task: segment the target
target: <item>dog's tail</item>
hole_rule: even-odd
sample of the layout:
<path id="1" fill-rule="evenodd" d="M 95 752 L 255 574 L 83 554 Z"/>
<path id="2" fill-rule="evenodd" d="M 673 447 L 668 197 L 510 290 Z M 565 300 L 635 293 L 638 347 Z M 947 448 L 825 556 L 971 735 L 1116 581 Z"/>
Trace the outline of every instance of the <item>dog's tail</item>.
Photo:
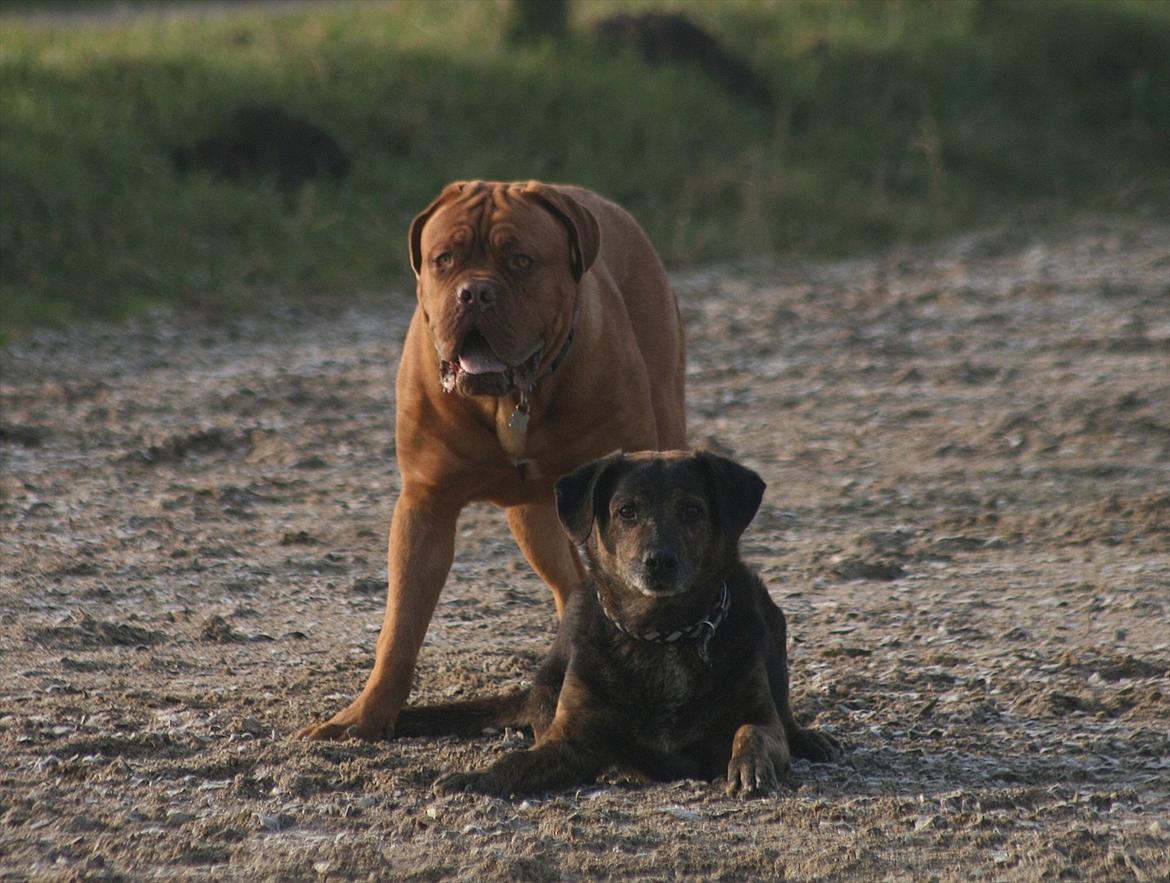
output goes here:
<path id="1" fill-rule="evenodd" d="M 399 716 L 395 730 L 395 736 L 421 736 L 452 735 L 469 737 L 481 735 L 485 729 L 496 727 L 512 727 L 531 726 L 527 709 L 531 690 L 526 688 L 492 696 L 436 705 L 403 708 Z"/>

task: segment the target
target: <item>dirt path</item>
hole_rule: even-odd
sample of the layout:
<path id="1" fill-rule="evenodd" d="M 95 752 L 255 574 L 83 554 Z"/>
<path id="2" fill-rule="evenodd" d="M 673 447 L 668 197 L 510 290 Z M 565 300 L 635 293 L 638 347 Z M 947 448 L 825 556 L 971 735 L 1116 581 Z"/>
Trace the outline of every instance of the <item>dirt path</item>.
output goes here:
<path id="1" fill-rule="evenodd" d="M 739 803 L 703 781 L 644 786 L 619 782 L 522 804 L 429 793 L 439 771 L 478 765 L 521 741 L 511 732 L 475 740 L 322 745 L 287 740 L 296 727 L 343 704 L 367 673 L 383 600 L 384 536 L 396 491 L 391 378 L 410 307 L 406 299 L 328 319 L 289 313 L 213 329 L 170 321 L 42 335 L 2 351 L 0 672 L 0 879 L 217 880 L 558 879 L 1157 880 L 1170 872 L 1170 229 L 1097 227 L 1047 237 L 1001 232 L 844 263 L 722 266 L 676 279 L 691 339 L 689 400 L 693 441 L 721 447 L 762 472 L 770 489 L 743 546 L 789 615 L 796 711 L 849 743 L 848 765 L 796 765 L 797 788 L 774 798 Z M 547 592 L 521 561 L 497 512 L 476 507 L 461 520 L 458 559 L 424 651 L 418 696 L 430 699 L 514 685 L 529 677 L 555 626 Z"/>

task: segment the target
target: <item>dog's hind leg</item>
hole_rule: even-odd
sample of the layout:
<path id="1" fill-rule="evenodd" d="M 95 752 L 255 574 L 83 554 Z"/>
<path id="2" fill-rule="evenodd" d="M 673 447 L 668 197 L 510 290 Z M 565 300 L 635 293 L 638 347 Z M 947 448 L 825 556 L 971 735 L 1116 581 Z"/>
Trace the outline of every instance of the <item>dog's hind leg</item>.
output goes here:
<path id="1" fill-rule="evenodd" d="M 499 797 L 542 793 L 591 783 L 601 771 L 604 765 L 597 755 L 565 740 L 553 739 L 528 750 L 509 753 L 487 769 L 478 772 L 450 773 L 439 778 L 435 783 L 435 790 L 440 793 L 472 792 Z"/>
<path id="2" fill-rule="evenodd" d="M 530 728 L 538 738 L 550 726 L 555 714 L 565 662 L 551 656 L 542 667 L 531 687 L 491 696 L 441 704 L 406 707 L 400 713 L 395 735 L 403 737 L 449 735 L 472 737 L 480 735 L 487 729 L 503 727 Z"/>
<path id="3" fill-rule="evenodd" d="M 553 721 L 569 657 L 569 643 L 567 634 L 562 628 L 536 674 L 532 686 L 497 695 L 428 706 L 406 707 L 400 714 L 396 731 L 399 736 L 423 736 L 444 735 L 475 736 L 492 727 L 530 727 L 538 738 L 546 731 Z"/>
<path id="4" fill-rule="evenodd" d="M 764 616 L 769 626 L 770 635 L 766 664 L 774 703 L 786 735 L 791 756 L 815 762 L 830 762 L 839 759 L 845 751 L 839 741 L 825 732 L 798 726 L 791 710 L 786 642 L 786 622 L 783 612 L 766 594 L 762 604 Z"/>
<path id="5" fill-rule="evenodd" d="M 493 696 L 428 706 L 407 707 L 401 711 L 396 728 L 396 736 L 432 736 L 439 735 L 478 736 L 486 729 L 494 727 L 517 727 L 529 725 L 525 713 L 531 692 L 527 688 Z"/>
<path id="6" fill-rule="evenodd" d="M 525 723 L 533 729 L 535 736 L 539 740 L 553 723 L 569 660 L 571 647 L 569 631 L 566 623 L 562 620 L 556 639 L 542 662 L 529 691 L 524 713 Z"/>

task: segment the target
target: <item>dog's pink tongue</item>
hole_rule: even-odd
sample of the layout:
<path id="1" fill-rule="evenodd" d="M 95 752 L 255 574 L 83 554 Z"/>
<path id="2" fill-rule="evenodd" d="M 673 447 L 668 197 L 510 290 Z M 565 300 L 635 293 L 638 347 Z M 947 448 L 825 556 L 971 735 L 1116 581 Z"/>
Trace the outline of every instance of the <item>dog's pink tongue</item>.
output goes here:
<path id="1" fill-rule="evenodd" d="M 475 347 L 469 349 L 460 355 L 459 361 L 462 369 L 469 374 L 480 374 L 501 372 L 506 370 L 507 366 L 500 361 L 486 348 Z"/>

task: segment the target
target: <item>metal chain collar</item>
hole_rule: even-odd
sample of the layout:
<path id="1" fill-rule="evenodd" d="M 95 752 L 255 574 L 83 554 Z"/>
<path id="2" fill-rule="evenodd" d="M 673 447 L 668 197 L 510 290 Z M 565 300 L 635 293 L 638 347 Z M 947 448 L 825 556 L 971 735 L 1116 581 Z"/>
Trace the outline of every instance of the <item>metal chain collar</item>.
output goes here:
<path id="1" fill-rule="evenodd" d="M 509 427 L 516 432 L 523 433 L 527 431 L 530 413 L 529 393 L 535 389 L 536 383 L 554 373 L 567 356 L 571 344 L 575 335 L 576 326 L 579 309 L 574 314 L 573 321 L 567 336 L 559 351 L 547 368 L 533 383 L 531 389 L 522 389 L 518 391 L 518 399 L 509 420 Z"/>
<path id="2" fill-rule="evenodd" d="M 697 648 L 700 658 L 710 666 L 710 660 L 707 649 L 709 642 L 726 615 L 730 605 L 730 594 L 725 581 L 721 590 L 719 600 L 705 618 L 687 627 L 666 632 L 656 630 L 640 633 L 630 631 L 609 611 L 599 591 L 597 595 L 598 601 L 605 616 L 617 629 L 635 639 L 664 644 L 672 644 L 684 639 L 698 641 Z"/>

